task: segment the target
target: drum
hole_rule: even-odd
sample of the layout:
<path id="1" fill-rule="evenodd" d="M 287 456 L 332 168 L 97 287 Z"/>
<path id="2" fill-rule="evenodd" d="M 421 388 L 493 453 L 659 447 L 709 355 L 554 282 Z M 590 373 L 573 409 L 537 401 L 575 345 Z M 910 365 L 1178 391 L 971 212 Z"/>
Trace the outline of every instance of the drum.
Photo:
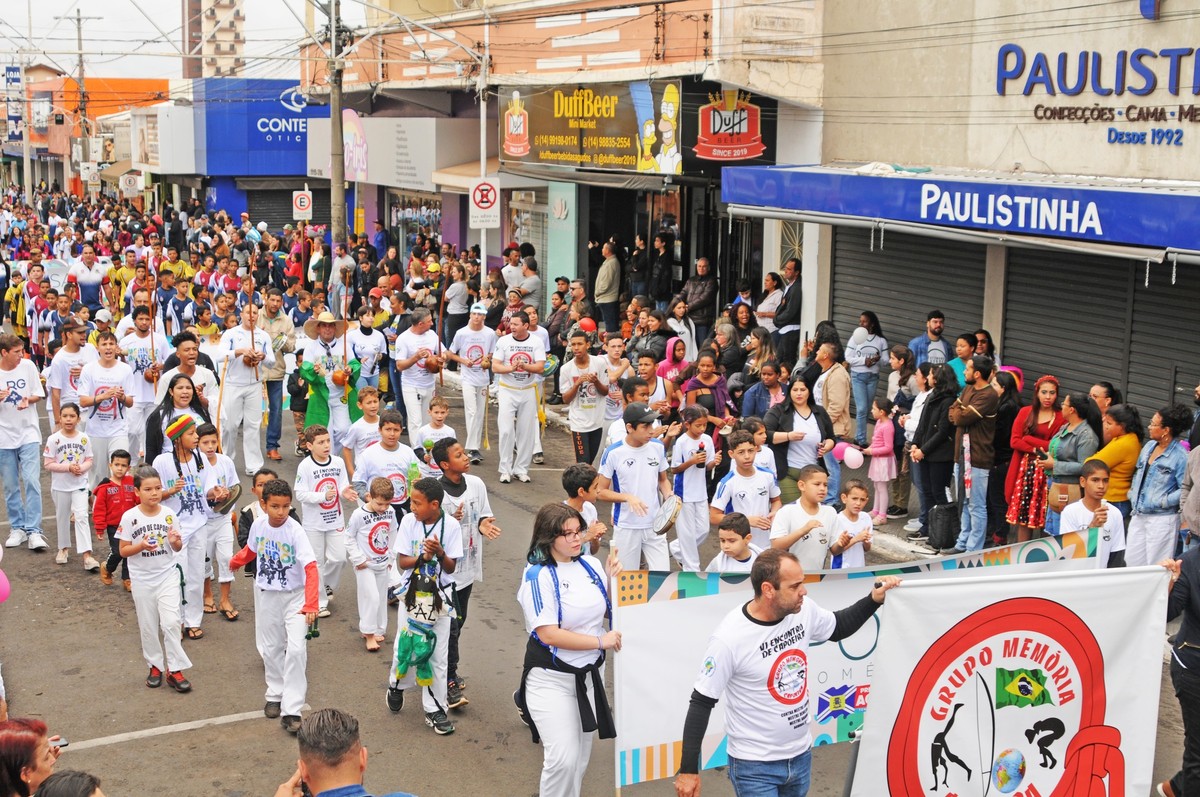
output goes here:
<path id="1" fill-rule="evenodd" d="M 676 495 L 672 494 L 663 500 L 655 515 L 652 528 L 656 535 L 666 534 L 673 526 L 678 516 L 682 506 L 682 500 Z"/>
<path id="2" fill-rule="evenodd" d="M 545 378 L 552 376 L 556 372 L 560 365 L 560 360 L 556 355 L 550 354 L 546 358 L 542 376 Z"/>

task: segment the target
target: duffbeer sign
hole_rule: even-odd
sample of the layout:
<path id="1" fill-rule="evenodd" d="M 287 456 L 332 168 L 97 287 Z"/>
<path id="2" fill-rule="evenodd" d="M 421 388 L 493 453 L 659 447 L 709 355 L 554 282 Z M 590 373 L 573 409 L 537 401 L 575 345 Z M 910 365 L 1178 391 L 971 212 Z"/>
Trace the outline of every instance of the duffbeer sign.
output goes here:
<path id="1" fill-rule="evenodd" d="M 707 160 L 733 162 L 756 158 L 762 155 L 766 149 L 762 136 L 760 107 L 750 102 L 750 93 L 733 90 L 726 90 L 719 94 L 710 94 L 708 103 L 698 110 L 698 136 L 694 150 L 697 157 Z"/>
<path id="2" fill-rule="evenodd" d="M 897 797 L 942 797 L 992 794 L 1019 797 L 1122 797 L 1151 791 L 1152 747 L 1157 721 L 1167 574 L 1161 567 L 1007 576 L 906 584 L 888 595 L 885 625 L 875 657 L 888 665 L 876 668 L 852 795 L 859 797 L 887 794 Z"/>

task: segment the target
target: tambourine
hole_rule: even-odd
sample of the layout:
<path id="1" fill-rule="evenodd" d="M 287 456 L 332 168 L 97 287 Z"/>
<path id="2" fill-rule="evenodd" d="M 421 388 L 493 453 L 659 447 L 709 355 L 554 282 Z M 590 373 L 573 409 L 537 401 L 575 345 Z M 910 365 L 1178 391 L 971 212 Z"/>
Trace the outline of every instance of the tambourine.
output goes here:
<path id="1" fill-rule="evenodd" d="M 555 355 L 549 354 L 546 358 L 543 370 L 543 377 L 550 377 L 557 371 L 560 365 L 560 359 Z"/>
<path id="2" fill-rule="evenodd" d="M 676 495 L 672 494 L 663 500 L 654 517 L 652 528 L 656 535 L 662 535 L 671 530 L 682 508 L 682 500 Z"/>
<path id="3" fill-rule="evenodd" d="M 242 488 L 240 483 L 236 483 L 229 487 L 230 492 L 229 496 L 224 500 L 217 504 L 212 504 L 214 511 L 222 515 L 227 514 L 232 511 L 241 495 Z"/>

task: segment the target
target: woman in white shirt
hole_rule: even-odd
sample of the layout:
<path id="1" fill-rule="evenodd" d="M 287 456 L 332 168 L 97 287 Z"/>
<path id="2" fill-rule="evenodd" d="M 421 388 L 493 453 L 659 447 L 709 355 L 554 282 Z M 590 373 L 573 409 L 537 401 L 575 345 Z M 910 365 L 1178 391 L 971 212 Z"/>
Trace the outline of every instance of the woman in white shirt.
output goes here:
<path id="1" fill-rule="evenodd" d="M 879 378 L 879 362 L 888 350 L 888 344 L 882 333 L 879 320 L 873 311 L 863 311 L 860 316 L 859 326 L 851 336 L 845 351 L 845 358 L 850 367 L 856 418 L 855 442 L 860 448 L 866 445 L 871 406 L 876 394 Z"/>
<path id="2" fill-rule="evenodd" d="M 764 294 L 755 312 L 758 323 L 770 332 L 776 332 L 776 327 L 773 320 L 783 297 L 783 286 L 782 279 L 776 272 L 770 272 L 765 275 L 763 288 Z"/>
<path id="3" fill-rule="evenodd" d="M 682 298 L 675 298 L 669 306 L 667 313 L 669 327 L 685 343 L 685 359 L 689 362 L 695 362 L 698 354 L 695 325 L 688 317 L 688 305 Z"/>
<path id="4" fill-rule="evenodd" d="M 902 414 L 899 419 L 905 435 L 905 455 L 907 459 L 927 400 L 932 392 L 929 377 L 933 366 L 926 361 L 918 366 L 913 376 L 918 391 L 914 397 L 911 410 L 906 414 Z M 925 526 L 929 509 L 922 500 L 917 518 L 909 520 L 904 529 L 912 540 L 923 539 L 920 529 Z M 926 475 L 923 471 L 923 464 L 909 459 L 911 484 L 916 487 L 919 499 L 925 495 L 922 485 Z"/>

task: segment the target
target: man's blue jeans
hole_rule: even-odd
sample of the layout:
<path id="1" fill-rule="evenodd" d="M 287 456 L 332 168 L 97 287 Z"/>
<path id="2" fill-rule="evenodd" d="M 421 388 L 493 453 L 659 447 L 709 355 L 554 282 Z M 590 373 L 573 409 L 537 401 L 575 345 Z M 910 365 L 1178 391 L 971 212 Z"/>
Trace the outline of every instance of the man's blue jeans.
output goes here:
<path id="1" fill-rule="evenodd" d="M 268 419 L 266 439 L 266 450 L 270 451 L 279 449 L 282 421 L 282 404 L 283 380 L 267 380 L 266 384 L 268 400 Z"/>
<path id="2" fill-rule="evenodd" d="M 379 372 L 371 376 L 360 376 L 356 384 L 356 389 L 360 390 L 365 386 L 369 386 L 378 389 L 380 378 Z"/>
<path id="3" fill-rule="evenodd" d="M 27 443 L 15 449 L 9 448 L 0 449 L 0 479 L 3 483 L 4 496 L 11 529 L 31 533 L 42 533 L 42 500 L 40 490 L 40 443 Z M 24 500 L 21 496 L 22 483 L 24 487 Z"/>
<path id="4" fill-rule="evenodd" d="M 961 531 L 956 543 L 957 548 L 969 552 L 982 550 L 987 531 L 987 498 L 990 469 L 971 467 L 972 484 L 969 501 L 964 500 L 961 519 Z M 956 465 L 956 470 L 962 466 Z"/>
<path id="5" fill-rule="evenodd" d="M 851 373 L 853 398 L 855 403 L 856 417 L 855 441 L 857 445 L 864 447 L 867 443 L 867 430 L 869 421 L 871 417 L 871 407 L 877 390 L 879 379 L 878 373 L 862 372 Z"/>
<path id="6" fill-rule="evenodd" d="M 737 797 L 806 797 L 811 782 L 811 749 L 793 758 L 774 761 L 753 761 L 729 757 L 728 774 Z"/>
<path id="7" fill-rule="evenodd" d="M 832 450 L 824 455 L 824 463 L 828 473 L 828 490 L 827 495 L 823 503 L 828 504 L 833 504 L 840 500 L 839 496 L 841 476 L 841 464 L 834 456 Z"/>

